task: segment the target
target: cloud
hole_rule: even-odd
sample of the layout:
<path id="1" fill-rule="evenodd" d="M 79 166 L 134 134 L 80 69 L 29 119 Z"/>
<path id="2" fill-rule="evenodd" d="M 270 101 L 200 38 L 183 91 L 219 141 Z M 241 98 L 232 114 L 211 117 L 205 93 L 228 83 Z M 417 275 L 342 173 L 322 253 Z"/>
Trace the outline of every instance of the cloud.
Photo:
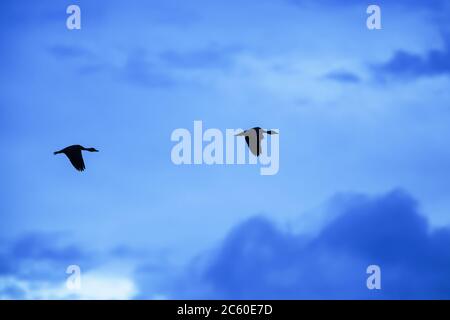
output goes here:
<path id="1" fill-rule="evenodd" d="M 174 85 L 175 81 L 167 72 L 163 72 L 157 65 L 148 61 L 145 53 L 139 51 L 129 55 L 125 64 L 120 68 L 119 72 L 119 76 L 124 80 L 132 84 L 147 87 L 169 87 Z"/>
<path id="2" fill-rule="evenodd" d="M 233 46 L 222 47 L 214 45 L 208 47 L 191 51 L 179 52 L 181 51 L 168 50 L 161 53 L 159 57 L 164 62 L 170 67 L 184 69 L 199 69 L 222 68 L 226 68 L 232 65 L 234 55 L 242 50 L 239 47 Z"/>
<path id="3" fill-rule="evenodd" d="M 47 49 L 48 53 L 58 61 L 71 62 L 80 75 L 87 76 L 95 74 L 103 74 L 108 77 L 112 77 L 118 81 L 124 81 L 130 84 L 145 87 L 168 87 L 174 85 L 175 81 L 169 72 L 153 61 L 151 56 L 144 49 L 133 50 L 127 52 L 124 60 L 122 63 L 112 61 L 111 57 L 105 56 L 100 56 L 93 51 L 86 47 L 74 45 L 56 44 Z"/>
<path id="4" fill-rule="evenodd" d="M 132 84 L 140 86 L 161 88 L 174 86 L 183 81 L 180 77 L 176 79 L 173 73 L 180 70 L 197 70 L 224 69 L 232 66 L 234 55 L 241 50 L 236 46 L 222 47 L 212 45 L 207 48 L 189 51 L 184 51 L 166 50 L 160 53 L 156 56 L 149 55 L 145 50 L 137 50 L 129 54 L 125 63 L 117 68 L 116 72 L 122 80 Z"/>
<path id="5" fill-rule="evenodd" d="M 268 298 L 280 299 L 317 298 L 336 299 L 359 298 L 411 299 L 426 298 L 450 298 L 450 277 L 448 273 L 450 266 L 450 229 L 430 230 L 426 219 L 419 214 L 417 204 L 413 198 L 404 192 L 398 190 L 375 198 L 360 195 L 347 197 L 343 203 L 334 205 L 339 212 L 338 216 L 311 239 L 278 229 L 275 225 L 263 217 L 254 217 L 234 228 L 215 252 L 204 256 L 194 261 L 188 274 L 174 292 L 176 298 L 206 298 L 245 299 Z M 366 267 L 373 264 L 381 266 L 382 290 L 368 290 L 366 286 Z"/>
<path id="6" fill-rule="evenodd" d="M 81 288 L 76 290 L 69 290 L 66 286 L 65 281 L 56 282 L 42 281 L 26 281 L 22 279 L 13 277 L 0 277 L 0 299 L 14 299 L 18 300 L 29 299 L 31 300 L 36 299 L 89 299 L 93 300 L 98 299 L 104 300 L 119 299 L 132 299 L 136 293 L 136 285 L 130 278 L 111 275 L 107 275 L 97 272 L 89 272 L 81 275 Z"/>
<path id="7" fill-rule="evenodd" d="M 64 262 L 73 259 L 78 260 L 86 258 L 87 254 L 83 253 L 80 248 L 72 244 L 62 246 L 58 244 L 61 237 L 59 235 L 36 233 L 31 233 L 23 236 L 13 244 L 10 250 L 10 254 L 18 259 L 37 259 L 58 261 L 62 261 Z"/>
<path id="8" fill-rule="evenodd" d="M 133 280 L 127 277 L 104 274 L 103 272 L 91 272 L 83 275 L 81 285 L 81 290 L 76 293 L 76 298 L 79 299 L 120 299 L 130 299 L 134 297 L 137 292 L 137 287 Z"/>
<path id="9" fill-rule="evenodd" d="M 448 39 L 443 49 L 439 50 L 431 50 L 422 55 L 412 53 L 402 50 L 397 51 L 390 60 L 384 63 L 373 66 L 372 68 L 377 77 L 409 78 L 429 77 L 443 75 L 450 75 L 450 42 Z"/>
<path id="10" fill-rule="evenodd" d="M 327 5 L 331 5 L 340 6 L 345 5 L 349 6 L 358 5 L 367 7 L 370 3 L 365 0 L 349 0 L 344 2 L 337 0 L 320 0 L 316 1 L 310 0 L 285 0 L 289 3 L 297 5 L 309 5 L 314 4 L 322 6 Z M 426 2 L 419 0 L 397 0 L 394 4 L 396 5 L 408 7 L 422 7 L 431 10 L 439 10 L 445 7 L 446 1 L 444 0 L 430 0 Z M 386 0 L 379 0 L 374 4 L 376 4 L 382 7 L 393 4 L 392 1 Z"/>
<path id="11" fill-rule="evenodd" d="M 2 241 L 0 255 L 2 262 L 0 265 L 0 276 L 5 276 L 18 275 L 21 277 L 29 279 L 38 279 L 45 277 L 49 280 L 60 277 L 54 270 L 60 268 L 64 274 L 66 266 L 73 264 L 83 265 L 87 267 L 92 266 L 92 254 L 73 244 L 66 244 L 64 238 L 59 234 L 30 233 L 21 236 L 21 237 L 11 242 Z"/>
<path id="12" fill-rule="evenodd" d="M 78 246 L 64 243 L 59 235 L 39 234 L 25 235 L 10 243 L 0 241 L 0 298 L 19 299 L 147 299 L 162 296 L 168 298 L 231 299 L 307 299 L 450 299 L 450 277 L 447 272 L 450 267 L 450 230 L 446 228 L 431 229 L 425 217 L 420 214 L 415 200 L 404 191 L 396 190 L 381 196 L 349 195 L 333 198 L 328 215 L 334 217 L 314 236 L 293 233 L 279 228 L 263 216 L 256 216 L 236 226 L 215 249 L 204 253 L 192 261 L 187 268 L 173 270 L 128 247 L 117 248 L 103 255 L 98 253 L 87 253 Z M 80 263 L 82 267 L 82 291 L 72 292 L 65 287 L 67 265 Z M 382 290 L 368 290 L 366 286 L 366 267 L 373 264 L 380 265 Z M 130 273 L 123 271 L 124 258 L 133 257 L 135 264 Z M 112 267 L 114 258 L 119 262 L 119 267 Z"/>
<path id="13" fill-rule="evenodd" d="M 0 299 L 132 299 L 137 292 L 137 288 L 132 277 L 122 270 L 123 266 L 117 268 L 114 264 L 115 253 L 88 252 L 81 247 L 72 243 L 68 243 L 60 234 L 33 233 L 24 235 L 14 241 L 0 240 Z M 66 282 L 69 276 L 66 272 L 68 265 L 79 265 L 81 270 L 81 290 L 69 290 L 66 286 Z"/>
<path id="14" fill-rule="evenodd" d="M 93 57 L 93 53 L 89 50 L 86 48 L 78 46 L 72 45 L 67 45 L 60 44 L 49 47 L 48 52 L 57 58 L 91 58 Z"/>
<path id="15" fill-rule="evenodd" d="M 325 78 L 328 79 L 343 83 L 359 83 L 361 80 L 358 75 L 355 74 L 351 72 L 345 71 L 334 71 L 325 75 Z"/>

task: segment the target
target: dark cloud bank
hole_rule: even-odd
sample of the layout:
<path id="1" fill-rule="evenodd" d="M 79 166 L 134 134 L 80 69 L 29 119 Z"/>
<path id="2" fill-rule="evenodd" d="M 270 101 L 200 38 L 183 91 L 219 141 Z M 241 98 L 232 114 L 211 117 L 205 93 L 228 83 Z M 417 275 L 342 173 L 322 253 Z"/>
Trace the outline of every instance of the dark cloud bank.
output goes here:
<path id="1" fill-rule="evenodd" d="M 415 200 L 404 191 L 397 190 L 378 197 L 359 195 L 346 196 L 332 205 L 333 209 L 326 213 L 336 217 L 325 225 L 319 233 L 311 238 L 281 230 L 270 221 L 261 216 L 254 217 L 236 226 L 214 250 L 205 253 L 196 258 L 181 275 L 166 274 L 164 266 L 148 269 L 138 268 L 134 280 L 140 292 L 136 298 L 151 298 L 155 293 L 155 273 L 163 273 L 165 278 L 158 291 L 172 298 L 227 299 L 320 299 L 450 299 L 450 229 L 431 229 L 425 217 L 420 214 Z M 50 283 L 60 283 L 68 264 L 80 264 L 89 269 L 105 260 L 75 245 L 61 245 L 58 236 L 28 235 L 13 242 L 0 241 L 0 277 L 10 276 L 27 281 L 44 281 Z M 381 266 L 381 290 L 368 290 L 366 286 L 366 267 L 372 264 Z M 7 286 L 0 290 L 0 294 L 15 298 L 23 298 L 24 294 L 19 287 Z M 146 257 L 137 257 L 137 265 L 145 265 Z"/>
<path id="2" fill-rule="evenodd" d="M 289 299 L 306 298 L 345 299 L 349 298 L 364 299 L 411 299 L 450 298 L 450 229 L 431 230 L 425 218 L 419 214 L 416 201 L 405 192 L 397 190 L 379 197 L 351 196 L 340 207 L 338 217 L 324 227 L 318 235 L 311 239 L 280 230 L 264 217 L 254 217 L 236 227 L 213 254 L 197 260 L 181 282 L 173 290 L 176 298 L 213 298 L 248 299 L 260 298 Z M 366 286 L 366 267 L 372 264 L 381 266 L 382 290 L 368 290 Z"/>

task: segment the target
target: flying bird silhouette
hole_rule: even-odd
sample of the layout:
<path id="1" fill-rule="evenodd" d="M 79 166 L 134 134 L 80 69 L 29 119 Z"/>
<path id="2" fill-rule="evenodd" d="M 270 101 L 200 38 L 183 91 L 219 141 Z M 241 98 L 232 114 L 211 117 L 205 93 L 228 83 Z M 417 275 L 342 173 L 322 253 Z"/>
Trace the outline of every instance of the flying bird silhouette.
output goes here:
<path id="1" fill-rule="evenodd" d="M 247 144 L 250 150 L 255 156 L 259 156 L 262 152 L 261 147 L 261 142 L 263 139 L 263 133 L 268 133 L 266 134 L 273 135 L 278 134 L 278 133 L 272 130 L 267 130 L 267 131 L 259 127 L 254 127 L 254 128 L 243 131 L 243 132 L 236 135 L 234 136 L 244 136 Z"/>
<path id="2" fill-rule="evenodd" d="M 84 161 L 82 155 L 82 150 L 92 152 L 97 152 L 99 151 L 94 148 L 86 148 L 80 145 L 71 145 L 61 150 L 54 152 L 54 156 L 61 153 L 65 154 L 75 168 L 75 169 L 79 171 L 83 171 L 85 170 L 85 166 Z"/>

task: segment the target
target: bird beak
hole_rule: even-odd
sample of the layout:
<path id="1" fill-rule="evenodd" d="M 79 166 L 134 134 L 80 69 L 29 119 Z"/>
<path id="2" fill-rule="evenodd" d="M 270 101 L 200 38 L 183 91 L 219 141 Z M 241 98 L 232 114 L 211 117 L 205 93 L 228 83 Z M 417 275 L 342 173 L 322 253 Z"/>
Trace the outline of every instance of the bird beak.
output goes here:
<path id="1" fill-rule="evenodd" d="M 245 131 L 240 133 L 235 135 L 236 136 L 245 136 L 246 135 Z"/>

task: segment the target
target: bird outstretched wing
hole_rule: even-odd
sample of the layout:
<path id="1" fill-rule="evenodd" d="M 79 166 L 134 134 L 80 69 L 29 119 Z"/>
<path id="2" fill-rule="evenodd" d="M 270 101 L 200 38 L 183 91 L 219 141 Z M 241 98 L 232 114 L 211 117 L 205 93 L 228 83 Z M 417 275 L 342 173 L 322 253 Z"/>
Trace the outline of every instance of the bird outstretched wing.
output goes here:
<path id="1" fill-rule="evenodd" d="M 82 153 L 80 149 L 70 149 L 65 152 L 66 155 L 76 170 L 80 171 L 84 171 L 85 170 L 85 166 L 84 161 L 82 155 Z"/>

